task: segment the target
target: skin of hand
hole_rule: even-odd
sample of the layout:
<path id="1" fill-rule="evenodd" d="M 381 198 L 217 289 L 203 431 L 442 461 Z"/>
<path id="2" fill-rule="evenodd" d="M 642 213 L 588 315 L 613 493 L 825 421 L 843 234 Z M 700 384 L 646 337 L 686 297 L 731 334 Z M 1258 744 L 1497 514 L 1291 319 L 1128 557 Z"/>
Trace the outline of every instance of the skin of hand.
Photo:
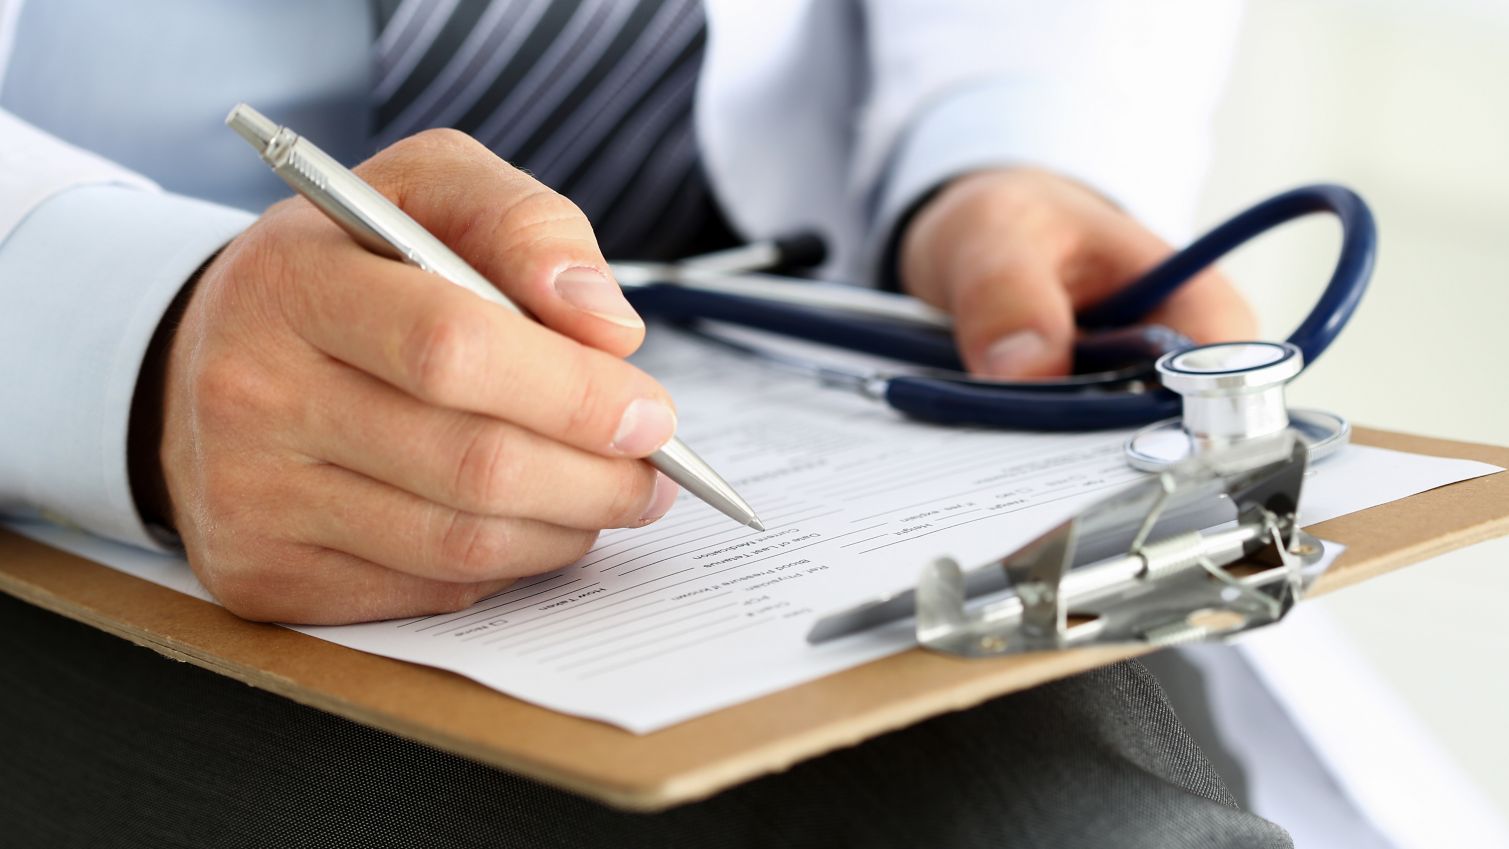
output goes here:
<path id="1" fill-rule="evenodd" d="M 916 212 L 901 239 L 898 260 L 903 289 L 954 315 L 959 349 L 968 368 L 977 374 L 1006 379 L 1028 379 L 1063 375 L 1070 371 L 1076 311 L 1106 298 L 1168 256 L 1170 247 L 1124 212 L 1082 185 L 1045 171 L 1024 167 L 975 172 L 950 182 Z M 1256 321 L 1246 301 L 1223 275 L 1212 270 L 1196 276 L 1147 317 L 1145 322 L 1165 325 L 1203 343 L 1256 338 Z"/>
<path id="2" fill-rule="evenodd" d="M 648 525 L 669 510 L 678 488 L 642 461 L 674 434 L 675 414 L 664 388 L 622 359 L 642 342 L 644 327 L 611 277 L 587 220 L 575 206 L 458 132 L 433 130 L 397 143 L 355 170 L 452 248 L 541 323 L 518 316 L 436 276 L 365 251 L 302 197 L 276 204 L 205 267 L 166 351 L 159 455 L 165 505 L 200 581 L 229 609 L 246 619 L 328 624 L 411 616 L 459 609 L 523 577 L 572 563 L 589 549 L 601 528 Z"/>

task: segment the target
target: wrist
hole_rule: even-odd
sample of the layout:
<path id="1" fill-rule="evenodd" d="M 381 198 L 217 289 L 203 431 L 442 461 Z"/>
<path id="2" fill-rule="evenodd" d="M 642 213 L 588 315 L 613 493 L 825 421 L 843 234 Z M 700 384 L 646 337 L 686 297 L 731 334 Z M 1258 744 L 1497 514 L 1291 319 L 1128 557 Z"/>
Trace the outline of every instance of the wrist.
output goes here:
<path id="1" fill-rule="evenodd" d="M 194 272 L 169 305 L 158 325 L 145 353 L 134 392 L 127 432 L 127 464 L 131 493 L 141 520 L 148 527 L 174 533 L 172 504 L 162 460 L 162 450 L 168 363 L 177 331 L 199 279 L 218 254 L 218 250 Z"/>

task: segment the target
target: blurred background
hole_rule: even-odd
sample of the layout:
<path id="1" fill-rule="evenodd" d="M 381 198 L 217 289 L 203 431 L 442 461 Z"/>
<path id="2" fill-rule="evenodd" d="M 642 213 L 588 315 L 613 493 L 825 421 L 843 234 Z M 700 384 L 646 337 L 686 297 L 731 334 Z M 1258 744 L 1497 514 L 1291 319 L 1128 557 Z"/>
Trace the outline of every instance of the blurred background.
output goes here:
<path id="1" fill-rule="evenodd" d="M 1509 446 L 1509 0 L 1249 0 L 1235 63 L 1218 121 L 1216 151 L 1200 218 L 1211 224 L 1262 196 L 1299 183 L 1324 180 L 1351 184 L 1371 202 L 1379 218 L 1381 257 L 1369 296 L 1336 346 L 1290 390 L 1294 404 L 1337 410 L 1357 424 Z M 1404 704 L 1505 820 L 1509 818 L 1509 695 L 1509 634 L 1499 627 L 1509 601 L 1509 538 L 1460 551 L 1321 599 L 1317 604 L 1366 664 L 1402 696 Z M 1339 243 L 1333 221 L 1299 221 L 1232 258 L 1226 267 L 1257 306 L 1267 337 L 1286 336 L 1312 304 Z"/>

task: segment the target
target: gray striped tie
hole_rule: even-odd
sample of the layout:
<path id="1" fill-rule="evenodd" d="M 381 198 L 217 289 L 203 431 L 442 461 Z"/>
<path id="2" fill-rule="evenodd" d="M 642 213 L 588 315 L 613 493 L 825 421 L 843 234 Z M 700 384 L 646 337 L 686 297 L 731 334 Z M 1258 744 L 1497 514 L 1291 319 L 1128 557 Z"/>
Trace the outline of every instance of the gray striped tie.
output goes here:
<path id="1" fill-rule="evenodd" d="M 374 96 L 376 104 L 375 141 L 379 147 L 429 127 L 448 126 L 468 132 L 494 151 L 576 202 L 592 221 L 605 254 L 611 257 L 667 258 L 726 240 L 726 230 L 705 228 L 710 215 L 719 223 L 699 161 L 692 121 L 693 96 L 705 38 L 703 14 L 698 0 L 374 0 L 378 18 Z"/>

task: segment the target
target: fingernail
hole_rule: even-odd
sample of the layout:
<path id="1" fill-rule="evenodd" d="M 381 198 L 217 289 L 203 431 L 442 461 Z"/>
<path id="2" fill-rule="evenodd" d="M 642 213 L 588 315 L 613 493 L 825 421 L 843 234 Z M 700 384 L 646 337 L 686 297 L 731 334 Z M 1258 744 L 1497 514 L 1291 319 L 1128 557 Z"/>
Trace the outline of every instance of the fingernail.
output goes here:
<path id="1" fill-rule="evenodd" d="M 631 402 L 624 412 L 613 440 L 612 447 L 625 455 L 642 456 L 650 454 L 671 439 L 676 430 L 676 416 L 669 406 L 657 400 L 641 398 Z"/>
<path id="2" fill-rule="evenodd" d="M 1030 370 L 1043 356 L 1047 349 L 1046 340 L 1041 334 L 1031 330 L 1021 330 L 1002 338 L 988 348 L 985 355 L 985 365 L 990 374 L 1001 377 L 1016 377 Z"/>
<path id="3" fill-rule="evenodd" d="M 652 498 L 649 506 L 638 522 L 639 526 L 647 525 L 662 518 L 671 508 L 676 500 L 680 488 L 663 473 L 656 472 L 656 476 Z"/>
<path id="4" fill-rule="evenodd" d="M 623 327 L 640 328 L 644 326 L 642 320 L 624 297 L 617 284 L 599 271 L 584 267 L 573 267 L 560 272 L 555 279 L 554 286 L 562 299 L 576 308 Z"/>

